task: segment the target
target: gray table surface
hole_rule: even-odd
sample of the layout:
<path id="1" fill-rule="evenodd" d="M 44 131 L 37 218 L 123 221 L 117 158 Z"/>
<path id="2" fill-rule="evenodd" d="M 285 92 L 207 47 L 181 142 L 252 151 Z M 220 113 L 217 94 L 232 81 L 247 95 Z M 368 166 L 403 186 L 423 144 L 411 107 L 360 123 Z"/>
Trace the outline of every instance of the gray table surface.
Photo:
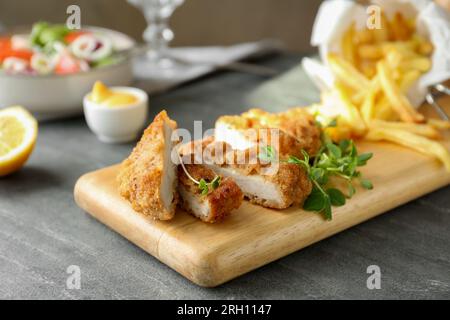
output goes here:
<path id="1" fill-rule="evenodd" d="M 447 187 L 286 257 L 214 289 L 207 289 L 198 287 L 86 214 L 75 205 L 72 193 L 77 178 L 87 172 L 119 162 L 130 152 L 132 145 L 108 145 L 100 143 L 87 128 L 82 117 L 70 120 L 41 124 L 37 148 L 26 167 L 18 173 L 0 181 L 0 298 L 51 299 L 235 299 L 380 299 L 384 298 L 403 299 L 450 298 L 450 188 Z M 165 107 L 181 127 L 191 128 L 194 120 L 205 120 L 204 127 L 211 127 L 215 118 L 223 113 L 239 113 L 247 108 L 247 95 L 265 80 L 253 75 L 226 72 L 213 75 L 151 99 L 152 115 Z M 266 64 L 285 71 L 300 61 L 299 56 L 288 55 L 264 60 Z M 67 269 L 71 264 L 81 268 L 81 290 L 71 290 L 66 287 Z M 378 265 L 381 270 L 381 290 L 367 290 L 367 267 L 371 265 Z"/>

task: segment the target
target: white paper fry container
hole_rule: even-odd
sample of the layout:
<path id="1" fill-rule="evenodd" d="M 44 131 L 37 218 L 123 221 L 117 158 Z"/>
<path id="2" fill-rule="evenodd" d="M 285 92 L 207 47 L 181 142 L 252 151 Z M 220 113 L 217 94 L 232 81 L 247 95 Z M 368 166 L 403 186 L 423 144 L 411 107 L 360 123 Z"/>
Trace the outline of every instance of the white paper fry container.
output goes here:
<path id="1" fill-rule="evenodd" d="M 417 107 L 423 103 L 428 92 L 428 87 L 450 79 L 450 14 L 431 0 L 371 0 L 370 5 L 379 5 L 390 19 L 396 12 L 400 12 L 407 18 L 416 17 L 417 29 L 418 34 L 427 38 L 433 43 L 434 47 L 431 70 L 422 76 L 412 87 L 408 93 L 408 97 L 413 105 Z M 332 85 L 333 76 L 327 65 L 327 57 L 329 52 L 341 52 L 340 44 L 343 35 L 354 21 L 356 28 L 360 30 L 366 27 L 369 16 L 367 12 L 367 5 L 362 5 L 356 2 L 345 0 L 328 0 L 323 3 L 320 8 L 314 24 L 311 42 L 312 45 L 318 47 L 321 62 L 308 58 L 304 58 L 303 65 L 305 70 L 320 90 L 325 90 Z"/>

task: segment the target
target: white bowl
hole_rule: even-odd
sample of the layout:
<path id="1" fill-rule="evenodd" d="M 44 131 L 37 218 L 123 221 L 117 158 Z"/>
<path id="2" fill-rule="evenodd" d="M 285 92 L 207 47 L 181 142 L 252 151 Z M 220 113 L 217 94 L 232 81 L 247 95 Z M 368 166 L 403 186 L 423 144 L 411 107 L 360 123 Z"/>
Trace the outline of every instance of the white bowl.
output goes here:
<path id="1" fill-rule="evenodd" d="M 85 118 L 89 127 L 97 136 L 100 141 L 107 143 L 123 143 L 136 140 L 137 136 L 145 124 L 147 119 L 148 111 L 148 97 L 147 93 L 140 89 L 128 87 L 112 87 L 111 90 L 115 92 L 128 93 L 137 97 L 137 102 L 130 105 L 113 107 L 109 107 L 93 102 L 89 99 L 90 93 L 85 96 L 83 102 Z"/>
<path id="2" fill-rule="evenodd" d="M 11 75 L 0 72 L 0 108 L 7 107 L 13 105 L 21 105 L 27 108 L 31 112 L 40 120 L 45 120 L 68 117 L 80 114 L 82 113 L 81 101 L 83 97 L 92 87 L 96 81 L 101 81 L 110 86 L 123 86 L 130 85 L 133 80 L 132 66 L 130 57 L 125 57 L 124 60 L 117 64 L 102 68 L 92 69 L 86 72 L 81 72 L 68 75 L 39 75 L 35 76 L 23 75 Z M 135 46 L 135 42 L 128 36 L 119 32 L 108 29 L 96 27 L 86 27 L 85 29 L 108 35 L 113 41 L 114 46 L 117 51 L 121 51 L 130 49 Z"/>

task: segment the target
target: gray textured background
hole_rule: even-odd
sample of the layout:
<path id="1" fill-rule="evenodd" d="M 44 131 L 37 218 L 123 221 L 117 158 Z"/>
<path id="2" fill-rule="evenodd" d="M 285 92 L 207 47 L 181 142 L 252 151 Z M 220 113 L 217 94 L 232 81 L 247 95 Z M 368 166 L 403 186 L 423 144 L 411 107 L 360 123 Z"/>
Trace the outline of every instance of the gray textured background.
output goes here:
<path id="1" fill-rule="evenodd" d="M 235 298 L 304 299 L 330 298 L 335 299 L 393 298 L 398 299 L 450 299 L 450 188 L 445 188 L 291 255 L 214 289 L 199 288 L 147 254 L 76 207 L 72 195 L 74 183 L 80 175 L 121 161 L 131 151 L 132 145 L 106 145 L 99 142 L 89 130 L 82 117 L 70 120 L 41 124 L 38 145 L 28 165 L 20 172 L 6 179 L 0 179 L 0 298 L 75 299 L 131 298 L 172 299 L 190 298 L 195 299 Z M 254 76 L 235 73 L 220 73 L 151 99 L 152 116 L 164 107 L 182 127 L 191 128 L 193 120 L 206 119 L 206 125 L 211 126 L 216 117 L 224 113 L 238 113 L 249 107 L 247 93 L 258 88 L 264 79 Z M 380 266 L 382 273 L 382 289 L 371 291 L 366 288 L 366 267 L 374 264 Z M 67 269 L 68 265 L 79 265 L 82 272 L 82 290 L 66 290 Z M 298 55 L 267 59 L 264 63 L 285 71 L 301 61 Z M 300 86 L 294 94 L 301 97 L 304 92 L 304 104 L 310 99 L 310 88 Z"/>

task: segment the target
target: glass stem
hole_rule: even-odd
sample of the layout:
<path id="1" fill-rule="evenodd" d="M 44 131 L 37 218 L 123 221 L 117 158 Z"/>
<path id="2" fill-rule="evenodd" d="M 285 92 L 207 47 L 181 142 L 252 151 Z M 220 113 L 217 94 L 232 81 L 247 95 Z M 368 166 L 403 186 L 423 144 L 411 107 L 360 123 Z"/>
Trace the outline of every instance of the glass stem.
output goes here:
<path id="1" fill-rule="evenodd" d="M 147 53 L 148 58 L 152 61 L 156 62 L 162 60 L 166 55 L 169 43 L 174 39 L 174 35 L 168 24 L 168 18 L 158 16 L 154 14 L 146 15 L 146 18 L 149 25 L 148 26 L 144 33 L 144 39 L 149 45 L 149 49 Z"/>

